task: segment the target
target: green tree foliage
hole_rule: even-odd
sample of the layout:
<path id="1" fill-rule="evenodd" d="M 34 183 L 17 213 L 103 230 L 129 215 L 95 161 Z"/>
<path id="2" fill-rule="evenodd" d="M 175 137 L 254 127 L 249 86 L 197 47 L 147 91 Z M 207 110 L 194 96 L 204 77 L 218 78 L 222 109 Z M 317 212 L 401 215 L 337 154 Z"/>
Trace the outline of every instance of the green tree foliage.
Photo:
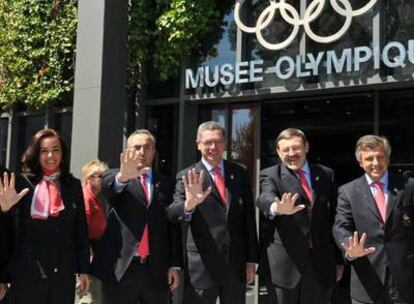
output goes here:
<path id="1" fill-rule="evenodd" d="M 140 83 L 143 78 L 137 79 L 137 74 L 133 71 L 140 71 L 143 62 L 149 62 L 154 65 L 160 79 L 164 80 L 178 75 L 179 68 L 183 58 L 190 56 L 194 50 L 198 51 L 198 56 L 202 57 L 215 52 L 214 44 L 218 42 L 221 35 L 220 27 L 223 21 L 223 15 L 234 5 L 234 0 L 172 0 L 168 1 L 132 0 L 130 6 L 128 60 L 129 70 L 128 77 L 130 87 Z"/>
<path id="2" fill-rule="evenodd" d="M 75 44 L 77 20 L 77 0 L 0 0 L 0 107 L 4 108 L 21 102 L 35 108 L 40 108 L 49 103 L 62 101 L 73 91 L 74 79 Z M 234 0 L 167 0 L 129 0 L 129 19 L 127 65 L 128 80 L 127 87 L 131 91 L 139 90 L 143 80 L 145 62 L 153 64 L 158 75 L 161 80 L 177 76 L 182 60 L 197 49 L 200 56 L 214 52 L 214 44 L 219 40 L 221 33 L 219 29 L 225 13 L 234 4 Z"/>
<path id="3" fill-rule="evenodd" d="M 75 0 L 0 0 L 0 103 L 2 107 L 18 103 L 25 103 L 38 109 L 51 101 L 62 99 L 65 93 L 70 92 L 73 88 L 75 39 L 77 20 L 77 7 Z"/>

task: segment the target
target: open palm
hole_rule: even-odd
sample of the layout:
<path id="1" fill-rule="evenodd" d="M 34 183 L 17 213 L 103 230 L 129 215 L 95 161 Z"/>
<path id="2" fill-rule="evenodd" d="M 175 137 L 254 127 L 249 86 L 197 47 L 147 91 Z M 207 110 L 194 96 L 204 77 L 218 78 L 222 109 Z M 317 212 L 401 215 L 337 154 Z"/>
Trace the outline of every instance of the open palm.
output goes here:
<path id="1" fill-rule="evenodd" d="M 2 212 L 6 212 L 12 208 L 16 203 L 20 201 L 21 198 L 29 192 L 28 188 L 23 189 L 21 192 L 17 193 L 15 189 L 15 177 L 14 173 L 11 173 L 11 175 L 9 179 L 9 174 L 5 171 L 3 178 L 3 182 L 0 178 L 0 205 Z"/>

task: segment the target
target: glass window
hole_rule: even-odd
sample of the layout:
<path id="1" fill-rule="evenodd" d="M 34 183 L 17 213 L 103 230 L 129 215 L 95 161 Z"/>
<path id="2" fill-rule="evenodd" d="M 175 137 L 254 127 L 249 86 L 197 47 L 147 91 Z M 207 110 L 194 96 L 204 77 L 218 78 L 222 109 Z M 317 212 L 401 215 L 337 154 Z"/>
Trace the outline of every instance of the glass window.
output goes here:
<path id="1" fill-rule="evenodd" d="M 153 133 L 156 138 L 157 146 L 157 155 L 156 164 L 161 172 L 169 176 L 175 176 L 177 168 L 177 153 L 178 131 L 178 105 L 163 105 L 165 106 L 147 107 L 147 127 L 149 131 Z"/>
<path id="2" fill-rule="evenodd" d="M 198 67 L 207 67 L 208 71 L 204 74 L 207 80 L 213 83 L 218 82 L 219 74 L 219 66 L 227 63 L 234 64 L 236 61 L 237 56 L 236 49 L 236 37 L 237 29 L 234 20 L 234 11 L 233 6 L 228 6 L 228 12 L 224 15 L 222 24 L 205 43 L 202 48 L 209 54 L 205 57 L 194 57 L 191 65 L 185 68 L 191 68 L 196 75 Z M 226 90 L 230 90 L 234 87 L 232 85 L 224 86 L 220 84 L 212 88 L 203 87 L 198 93 L 202 94 L 207 93 L 217 93 Z M 187 89 L 185 94 L 192 94 L 196 93 L 196 89 Z"/>
<path id="3" fill-rule="evenodd" d="M 54 122 L 54 127 L 59 133 L 62 137 L 62 138 L 68 147 L 70 152 L 71 143 L 72 129 L 72 112 L 70 111 L 62 111 L 54 114 L 55 124 Z"/>
<path id="4" fill-rule="evenodd" d="M 20 161 L 21 157 L 31 141 L 32 138 L 37 132 L 45 127 L 45 116 L 40 114 L 30 114 L 28 115 L 23 115 L 18 118 L 18 136 L 17 153 L 18 157 L 17 161 L 18 165 L 17 166 L 18 170 L 20 170 Z"/>
<path id="5" fill-rule="evenodd" d="M 8 136 L 7 138 L 8 132 L 8 118 L 0 118 L 0 165 L 4 167 L 6 167 L 7 155 L 7 142 Z"/>
<path id="6" fill-rule="evenodd" d="M 414 90 L 410 89 L 411 90 L 404 90 L 381 93 L 380 96 L 380 104 L 379 108 L 380 113 L 379 120 L 379 135 L 385 135 L 389 140 L 392 148 L 392 152 L 390 162 L 390 170 L 395 172 L 402 173 L 408 171 L 406 174 L 412 173 L 414 178 L 414 130 L 413 126 L 414 108 L 414 103 L 412 97 L 414 93 Z"/>
<path id="7" fill-rule="evenodd" d="M 374 133 L 374 104 L 373 97 L 369 94 L 352 96 L 331 96 L 315 99 L 289 100 L 265 104 L 262 109 L 262 116 L 261 165 L 262 169 L 275 164 L 279 161 L 275 153 L 274 141 L 279 133 L 286 128 L 293 127 L 302 129 L 308 137 L 310 148 L 308 156 L 310 161 L 323 164 L 334 169 L 339 185 L 344 183 L 362 174 L 354 155 L 354 149 L 356 142 L 360 136 Z"/>

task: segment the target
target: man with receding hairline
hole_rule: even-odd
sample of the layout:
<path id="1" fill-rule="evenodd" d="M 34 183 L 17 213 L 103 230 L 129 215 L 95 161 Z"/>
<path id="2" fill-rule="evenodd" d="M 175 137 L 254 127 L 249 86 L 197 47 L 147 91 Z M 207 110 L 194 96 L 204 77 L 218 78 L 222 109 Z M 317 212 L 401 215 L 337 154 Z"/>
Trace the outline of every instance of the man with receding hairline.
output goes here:
<path id="1" fill-rule="evenodd" d="M 279 304 L 329 304 L 331 292 L 336 280 L 341 279 L 343 268 L 340 253 L 337 249 L 331 234 L 335 208 L 336 192 L 334 175 L 331 169 L 321 165 L 309 163 L 306 157 L 309 150 L 309 144 L 305 135 L 300 129 L 290 128 L 281 132 L 275 140 L 276 150 L 281 163 L 261 171 L 260 178 L 261 192 L 257 204 L 266 218 L 264 223 L 267 228 L 262 238 L 261 246 L 263 269 L 266 274 L 268 291 L 271 298 L 276 297 L 273 301 Z"/>
<path id="2" fill-rule="evenodd" d="M 102 192 L 107 198 L 111 208 L 106 231 L 96 246 L 97 250 L 92 267 L 94 274 L 103 280 L 103 285 L 105 302 L 109 304 L 169 304 L 169 290 L 177 289 L 179 282 L 179 269 L 181 262 L 179 226 L 175 227 L 167 219 L 165 210 L 172 201 L 173 185 L 171 180 L 155 171 L 153 164 L 156 151 L 155 138 L 148 130 L 142 129 L 136 131 L 127 138 L 127 147 L 120 157 L 120 168 L 110 170 L 103 174 Z"/>
<path id="3" fill-rule="evenodd" d="M 337 211 L 333 232 L 336 242 L 342 247 L 346 257 L 352 265 L 351 280 L 351 296 L 353 304 L 368 303 L 393 304 L 414 304 L 414 179 L 396 175 L 387 172 L 392 148 L 386 138 L 373 135 L 365 135 L 359 139 L 356 146 L 355 155 L 360 167 L 365 171 L 362 176 L 344 185 L 339 188 Z"/>

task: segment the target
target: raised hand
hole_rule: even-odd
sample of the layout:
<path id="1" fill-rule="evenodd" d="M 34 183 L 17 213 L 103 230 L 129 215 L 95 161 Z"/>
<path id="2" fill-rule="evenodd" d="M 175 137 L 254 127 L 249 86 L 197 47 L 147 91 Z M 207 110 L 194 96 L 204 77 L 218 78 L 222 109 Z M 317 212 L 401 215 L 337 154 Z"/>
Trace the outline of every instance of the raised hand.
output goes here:
<path id="1" fill-rule="evenodd" d="M 10 180 L 8 173 L 4 171 L 3 182 L 0 178 L 0 203 L 1 211 L 6 212 L 12 208 L 15 204 L 21 200 L 21 198 L 29 192 L 28 188 L 23 189 L 21 192 L 17 193 L 15 189 L 15 177 L 14 173 L 11 173 L 11 175 Z"/>
<path id="2" fill-rule="evenodd" d="M 297 193 L 294 194 L 290 193 L 284 193 L 280 199 L 276 196 L 275 201 L 272 205 L 273 210 L 275 214 L 284 215 L 291 215 L 296 213 L 300 211 L 306 207 L 303 204 L 295 206 L 295 201 L 299 198 L 299 194 Z"/>
<path id="3" fill-rule="evenodd" d="M 120 182 L 126 182 L 139 176 L 144 173 L 148 170 L 148 168 L 144 168 L 138 169 L 139 158 L 140 156 L 138 151 L 134 149 L 129 148 L 124 151 L 120 156 L 120 171 L 118 177 L 118 178 Z"/>
<path id="4" fill-rule="evenodd" d="M 188 170 L 187 176 L 184 175 L 182 179 L 184 184 L 186 199 L 184 205 L 185 211 L 190 211 L 194 209 L 198 205 L 204 201 L 206 197 L 210 194 L 211 190 L 211 186 L 204 191 L 202 190 L 205 172 L 202 169 L 199 175 L 198 175 L 195 168 Z"/>
<path id="5" fill-rule="evenodd" d="M 353 235 L 349 237 L 347 246 L 345 243 L 341 243 L 342 246 L 346 252 L 346 256 L 351 259 L 362 257 L 368 255 L 372 253 L 376 250 L 375 247 L 371 247 L 365 248 L 366 237 L 367 239 L 366 233 L 363 233 L 359 241 L 358 238 L 358 233 L 356 230 Z"/>

